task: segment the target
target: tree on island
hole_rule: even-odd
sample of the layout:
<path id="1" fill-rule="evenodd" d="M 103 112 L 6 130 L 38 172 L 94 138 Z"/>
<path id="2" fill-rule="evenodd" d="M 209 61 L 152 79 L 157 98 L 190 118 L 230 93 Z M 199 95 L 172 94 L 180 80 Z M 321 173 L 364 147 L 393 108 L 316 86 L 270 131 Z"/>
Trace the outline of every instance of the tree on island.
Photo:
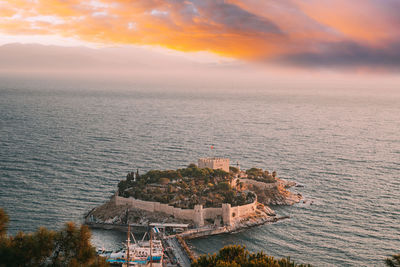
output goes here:
<path id="1" fill-rule="evenodd" d="M 78 227 L 72 222 L 67 223 L 60 231 L 52 231 L 42 227 L 34 233 L 26 233 L 20 232 L 13 236 L 7 236 L 8 217 L 4 210 L 0 208 L 0 266 L 69 266 L 73 267 L 84 266 L 98 267 L 109 266 L 105 259 L 97 255 L 95 248 L 90 244 L 91 233 L 88 227 L 84 225 Z"/>
<path id="2" fill-rule="evenodd" d="M 272 172 L 272 174 L 270 174 L 268 170 L 263 171 L 265 170 L 258 168 L 251 168 L 245 171 L 248 176 L 248 179 L 253 179 L 261 182 L 272 183 L 276 182 L 277 176 L 277 175 L 276 171 Z"/>
<path id="3" fill-rule="evenodd" d="M 301 264 L 297 264 L 290 260 L 290 258 L 275 259 L 274 257 L 268 256 L 262 252 L 254 253 L 250 253 L 244 246 L 236 245 L 231 246 L 227 246 L 221 249 L 217 254 L 209 255 L 203 255 L 193 262 L 191 266 L 194 267 L 248 267 L 310 267 L 311 265 L 307 264 L 305 265 Z"/>
<path id="4" fill-rule="evenodd" d="M 235 174 L 239 173 L 239 169 L 235 167 L 231 166 L 230 165 L 229 170 L 230 172 L 234 174 Z"/>
<path id="5" fill-rule="evenodd" d="M 248 204 L 253 201 L 236 187 L 231 185 L 234 174 L 218 169 L 216 170 L 208 168 L 198 168 L 195 164 L 191 164 L 186 168 L 171 170 L 151 170 L 139 176 L 132 172 L 128 173 L 125 180 L 120 181 L 118 185 L 118 196 L 127 198 L 131 197 L 147 201 L 154 201 L 184 209 L 193 209 L 195 205 L 203 205 L 203 207 L 219 207 L 224 203 L 228 203 L 234 206 Z M 244 186 L 239 181 L 240 189 Z M 183 199 L 179 198 L 178 195 L 184 195 Z"/>

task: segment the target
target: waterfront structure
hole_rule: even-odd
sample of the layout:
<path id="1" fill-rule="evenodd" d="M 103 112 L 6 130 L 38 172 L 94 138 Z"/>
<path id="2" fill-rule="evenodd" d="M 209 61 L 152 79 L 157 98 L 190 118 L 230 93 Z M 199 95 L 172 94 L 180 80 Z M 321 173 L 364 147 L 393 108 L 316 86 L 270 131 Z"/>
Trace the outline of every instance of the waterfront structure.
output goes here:
<path id="1" fill-rule="evenodd" d="M 198 167 L 201 168 L 219 169 L 220 169 L 226 172 L 229 172 L 229 158 L 220 158 L 214 157 L 212 158 L 202 158 L 198 159 Z"/>
<path id="2" fill-rule="evenodd" d="M 237 220 L 238 221 L 244 218 L 255 214 L 257 207 L 257 198 L 251 203 L 240 206 L 236 206 L 232 207 L 230 203 L 224 203 L 219 207 L 205 208 L 201 205 L 195 205 L 193 209 L 183 209 L 174 207 L 164 203 L 148 201 L 132 198 L 133 197 L 125 198 L 116 195 L 110 200 L 114 202 L 115 206 L 124 206 L 128 208 L 143 210 L 149 212 L 162 213 L 173 216 L 174 218 L 192 221 L 196 227 L 201 227 L 205 225 L 205 221 L 208 220 L 214 221 L 216 224 L 218 220 L 224 225 L 229 226 L 233 226 Z"/>
<path id="3" fill-rule="evenodd" d="M 111 264 L 115 264 L 124 266 L 129 267 L 160 267 L 164 266 L 163 263 L 163 257 L 164 251 L 163 246 L 161 240 L 154 240 L 151 238 L 147 241 L 142 240 L 142 241 L 131 243 L 130 240 L 130 229 L 128 226 L 128 238 L 124 249 L 117 252 L 105 252 L 99 251 L 98 254 L 103 257 L 105 257 L 107 262 Z M 151 231 L 159 232 L 157 228 L 154 228 Z"/>

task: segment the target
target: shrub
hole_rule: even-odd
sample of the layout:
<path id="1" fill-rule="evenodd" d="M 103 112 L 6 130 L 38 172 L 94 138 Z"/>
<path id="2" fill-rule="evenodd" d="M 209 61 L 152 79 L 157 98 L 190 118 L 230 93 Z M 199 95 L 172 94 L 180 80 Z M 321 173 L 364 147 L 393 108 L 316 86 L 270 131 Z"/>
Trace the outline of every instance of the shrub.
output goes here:
<path id="1" fill-rule="evenodd" d="M 170 179 L 165 177 L 161 178 L 160 177 L 159 183 L 164 185 L 168 185 L 166 184 L 170 183 Z"/>
<path id="2" fill-rule="evenodd" d="M 28 234 L 21 232 L 14 236 L 4 236 L 0 237 L 0 266 L 90 266 L 95 267 L 108 266 L 104 258 L 97 256 L 95 248 L 90 244 L 91 233 L 88 227 L 83 225 L 78 228 L 74 223 L 69 222 L 59 231 L 50 231 L 42 227 L 36 232 Z M 0 218 L 0 228 L 5 226 Z M 1 208 L 0 210 L 0 217 L 5 213 Z"/>
<path id="3" fill-rule="evenodd" d="M 231 246 L 227 246 L 219 250 L 218 254 L 208 255 L 202 255 L 196 260 L 192 263 L 192 267 L 200 267 L 223 266 L 237 267 L 241 266 L 264 267 L 279 267 L 283 266 L 288 267 L 306 267 L 312 265 L 306 264 L 308 265 L 297 264 L 290 260 L 290 258 L 275 259 L 274 257 L 268 256 L 262 252 L 254 253 L 249 253 L 244 246 L 236 245 Z"/>

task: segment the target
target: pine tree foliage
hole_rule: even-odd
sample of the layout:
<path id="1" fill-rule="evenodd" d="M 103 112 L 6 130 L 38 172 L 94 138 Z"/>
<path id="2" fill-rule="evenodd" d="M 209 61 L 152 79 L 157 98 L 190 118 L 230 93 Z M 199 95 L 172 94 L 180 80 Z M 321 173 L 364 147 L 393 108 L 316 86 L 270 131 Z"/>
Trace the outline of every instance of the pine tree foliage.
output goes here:
<path id="1" fill-rule="evenodd" d="M 20 232 L 13 236 L 7 236 L 6 232 L 8 221 L 8 217 L 4 210 L 0 208 L 0 267 L 39 266 L 55 266 L 82 267 L 80 266 L 99 267 L 108 266 L 104 259 L 97 255 L 95 249 L 90 242 L 91 234 L 89 228 L 83 225 L 78 227 L 73 223 L 69 222 L 59 231 L 52 231 L 42 227 L 33 233 L 28 233 Z"/>
<path id="2" fill-rule="evenodd" d="M 243 246 L 237 245 L 232 246 L 227 246 L 221 249 L 217 254 L 200 256 L 197 260 L 192 263 L 192 267 L 248 267 L 310 267 L 311 265 L 296 264 L 288 258 L 276 259 L 274 257 L 268 256 L 262 252 L 255 253 L 251 253 Z"/>
<path id="3" fill-rule="evenodd" d="M 387 266 L 392 267 L 400 267 L 400 254 L 396 254 L 398 255 L 394 255 L 391 257 L 386 259 L 385 262 Z"/>

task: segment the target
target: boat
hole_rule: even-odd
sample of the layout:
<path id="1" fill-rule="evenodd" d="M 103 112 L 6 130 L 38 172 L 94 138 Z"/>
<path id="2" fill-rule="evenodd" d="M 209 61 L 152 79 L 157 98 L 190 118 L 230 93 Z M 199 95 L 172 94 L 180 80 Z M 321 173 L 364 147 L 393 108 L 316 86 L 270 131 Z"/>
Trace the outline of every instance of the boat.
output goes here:
<path id="1" fill-rule="evenodd" d="M 163 257 L 164 253 L 163 246 L 161 240 L 153 239 L 153 233 L 159 233 L 158 229 L 154 228 L 151 231 L 150 236 L 150 240 L 144 240 L 146 233 L 143 237 L 141 241 L 137 242 L 133 235 L 132 236 L 134 241 L 135 242 L 131 243 L 130 236 L 130 228 L 128 225 L 128 238 L 124 248 L 120 250 L 115 252 L 105 251 L 106 250 L 100 251 L 99 255 L 106 258 L 106 261 L 112 265 L 115 265 L 127 267 L 144 267 L 148 266 L 155 267 L 163 267 Z"/>

